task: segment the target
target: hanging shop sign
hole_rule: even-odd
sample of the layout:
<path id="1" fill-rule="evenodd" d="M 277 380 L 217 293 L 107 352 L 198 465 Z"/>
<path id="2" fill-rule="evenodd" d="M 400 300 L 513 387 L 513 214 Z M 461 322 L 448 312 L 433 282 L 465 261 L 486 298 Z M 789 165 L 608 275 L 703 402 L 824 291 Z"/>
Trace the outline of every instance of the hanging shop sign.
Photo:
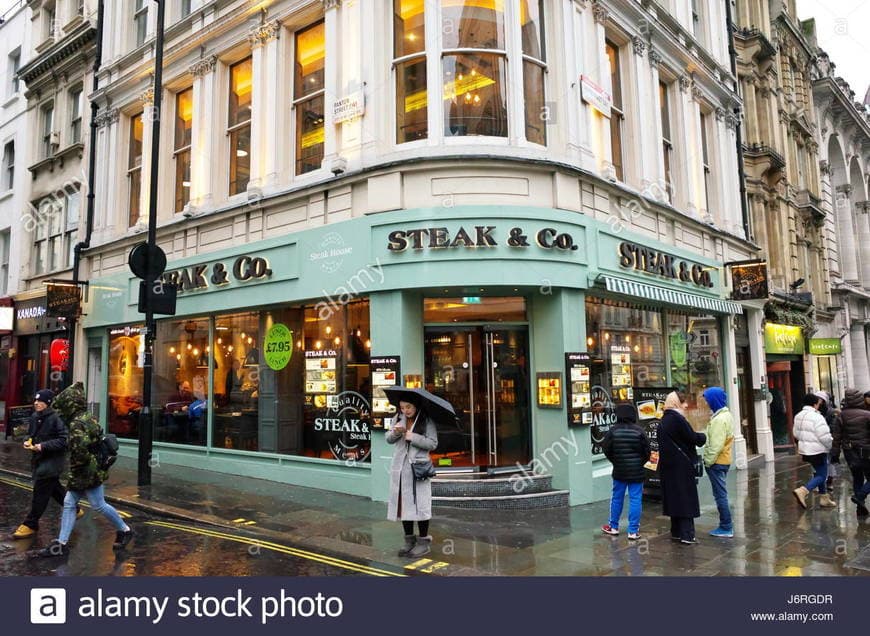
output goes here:
<path id="1" fill-rule="evenodd" d="M 838 338 L 811 338 L 809 341 L 809 353 L 815 355 L 836 355 L 842 353 L 842 341 Z"/>
<path id="2" fill-rule="evenodd" d="M 740 301 L 758 299 L 767 299 L 769 294 L 767 262 L 734 263 L 730 265 L 732 280 L 732 299 Z"/>
<path id="3" fill-rule="evenodd" d="M 566 395 L 568 422 L 569 426 L 591 425 L 593 420 L 590 379 L 591 375 L 591 358 L 588 353 L 578 352 L 568 352 L 565 354 L 566 368 L 567 396 Z"/>
<path id="4" fill-rule="evenodd" d="M 641 272 L 672 280 L 678 280 L 682 282 L 690 282 L 699 287 L 710 288 L 715 286 L 710 272 L 719 268 L 701 265 L 658 250 L 642 246 L 631 242 L 623 241 L 618 244 L 619 265 L 623 268 Z"/>
<path id="5" fill-rule="evenodd" d="M 528 248 L 534 243 L 542 249 L 558 251 L 577 251 L 579 246 L 571 234 L 549 227 L 528 233 L 521 227 L 511 227 L 505 235 L 500 235 L 498 226 L 490 225 L 479 225 L 468 228 L 460 227 L 453 233 L 446 227 L 433 227 L 394 231 L 389 233 L 387 249 L 392 252 L 402 252 L 408 249 L 421 250 L 468 248 L 495 248 L 502 244 L 512 248 Z"/>
<path id="6" fill-rule="evenodd" d="M 596 83 L 586 75 L 580 75 L 581 99 L 594 108 L 605 117 L 611 117 L 612 101 L 612 96 L 603 88 Z"/>
<path id="7" fill-rule="evenodd" d="M 230 263 L 221 261 L 214 263 L 199 264 L 168 271 L 164 273 L 162 277 L 163 281 L 177 287 L 178 293 L 221 288 L 233 281 L 240 283 L 260 282 L 269 279 L 273 273 L 266 258 L 244 255 L 237 258 Z"/>
<path id="8" fill-rule="evenodd" d="M 52 283 L 47 285 L 46 292 L 46 316 L 53 317 L 75 318 L 79 316 L 81 296 L 80 289 L 77 284 L 56 284 Z"/>
<path id="9" fill-rule="evenodd" d="M 385 428 L 385 418 L 395 414 L 396 408 L 389 401 L 384 388 L 398 385 L 401 374 L 400 356 L 391 356 L 371 357 L 370 362 L 370 373 L 372 392 L 372 428 Z"/>
<path id="10" fill-rule="evenodd" d="M 804 352 L 804 340 L 800 326 L 795 326 L 771 323 L 766 323 L 764 333 L 765 352 L 769 354 L 796 355 L 802 355 Z"/>
<path id="11" fill-rule="evenodd" d="M 293 331 L 289 329 L 285 324 L 277 323 L 270 327 L 265 337 L 263 347 L 265 362 L 270 369 L 277 371 L 284 369 L 290 361 L 293 351 Z"/>

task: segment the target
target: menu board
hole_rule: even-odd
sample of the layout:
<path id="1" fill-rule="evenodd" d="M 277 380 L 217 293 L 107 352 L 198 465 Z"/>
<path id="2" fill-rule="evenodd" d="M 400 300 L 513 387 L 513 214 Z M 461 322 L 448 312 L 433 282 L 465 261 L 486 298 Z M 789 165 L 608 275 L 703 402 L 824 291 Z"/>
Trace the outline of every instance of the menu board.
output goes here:
<path id="1" fill-rule="evenodd" d="M 331 396 L 337 393 L 337 382 L 338 352 L 334 350 L 317 350 L 315 351 L 305 351 L 305 394 L 315 396 L 313 402 L 315 407 L 320 408 L 331 406 L 327 395 Z"/>
<path id="2" fill-rule="evenodd" d="M 588 353 L 574 352 L 567 352 L 565 356 L 566 364 L 567 404 L 568 426 L 592 425 L 593 417 L 592 412 L 590 356 Z"/>
<path id="3" fill-rule="evenodd" d="M 7 422 L 7 428 L 12 431 L 15 436 L 26 435 L 32 413 L 34 412 L 34 407 L 31 405 L 10 406 L 6 414 Z"/>
<path id="4" fill-rule="evenodd" d="M 370 372 L 372 391 L 372 428 L 384 428 L 385 418 L 394 415 L 397 408 L 391 404 L 384 390 L 385 387 L 398 385 L 401 376 L 400 365 L 400 356 L 386 356 L 382 357 L 371 357 L 370 362 Z"/>
<path id="5" fill-rule="evenodd" d="M 631 346 L 624 346 L 614 345 L 610 347 L 611 367 L 611 377 L 612 399 L 617 402 L 629 402 L 633 400 L 632 381 L 633 377 L 631 363 Z"/>
<path id="6" fill-rule="evenodd" d="M 644 466 L 646 470 L 645 489 L 658 491 L 660 487 L 660 478 L 657 471 L 659 459 L 658 428 L 664 413 L 664 404 L 666 397 L 675 389 L 663 387 L 647 387 L 639 388 L 635 387 L 634 392 L 635 404 L 637 409 L 639 423 L 648 435 L 651 448 L 651 458 Z"/>

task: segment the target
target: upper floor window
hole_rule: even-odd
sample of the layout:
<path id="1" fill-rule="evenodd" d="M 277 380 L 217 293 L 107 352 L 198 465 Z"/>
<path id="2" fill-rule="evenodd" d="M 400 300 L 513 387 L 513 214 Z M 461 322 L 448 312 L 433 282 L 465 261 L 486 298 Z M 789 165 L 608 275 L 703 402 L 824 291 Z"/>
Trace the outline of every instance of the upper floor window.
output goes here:
<path id="1" fill-rule="evenodd" d="M 127 175 L 129 196 L 128 201 L 128 225 L 132 226 L 138 223 L 141 213 L 141 179 L 143 144 L 143 112 L 130 117 L 129 145 Z"/>
<path id="2" fill-rule="evenodd" d="M 42 200 L 39 204 L 37 221 L 35 225 L 34 256 L 34 274 L 39 275 L 61 270 L 70 267 L 74 253 L 75 239 L 80 209 L 80 192 L 72 191 L 62 196 L 58 193 Z"/>
<path id="3" fill-rule="evenodd" d="M 10 230 L 0 231 L 0 296 L 5 296 L 8 291 L 9 263 L 10 241 Z"/>
<path id="4" fill-rule="evenodd" d="M 135 0 L 134 11 L 133 16 L 135 32 L 135 42 L 137 47 L 142 45 L 145 41 L 147 33 L 148 7 L 150 0 Z"/>
<path id="5" fill-rule="evenodd" d="M 57 134 L 54 130 L 54 106 L 51 101 L 42 107 L 41 111 L 42 143 L 41 154 L 42 158 L 49 158 L 53 153 L 53 146 L 58 144 Z"/>
<path id="6" fill-rule="evenodd" d="M 181 18 L 187 17 L 191 12 L 191 0 L 181 0 L 180 14 Z"/>
<path id="7" fill-rule="evenodd" d="M 295 41 L 295 64 L 294 107 L 296 115 L 296 164 L 295 175 L 303 174 L 320 168 L 324 154 L 324 110 L 325 88 L 324 76 L 325 64 L 325 36 L 324 23 L 320 22 L 296 33 Z"/>
<path id="8" fill-rule="evenodd" d="M 20 82 L 17 74 L 20 68 L 21 58 L 21 52 L 20 47 L 12 51 L 8 56 L 8 69 L 9 85 L 8 87 L 10 96 L 16 94 L 20 89 Z"/>
<path id="9" fill-rule="evenodd" d="M 612 102 L 610 122 L 611 162 L 614 169 L 616 178 L 620 181 L 624 181 L 623 160 L 623 140 L 624 112 L 623 107 L 619 48 L 612 42 L 608 40 L 606 44 L 606 50 L 609 66 L 612 96 Z"/>
<path id="10" fill-rule="evenodd" d="M 710 152 L 708 138 L 710 134 L 709 130 L 710 118 L 709 114 L 702 112 L 700 114 L 700 123 L 702 159 L 702 165 L 704 180 L 705 208 L 709 214 L 712 214 L 711 203 L 711 198 L 712 178 Z"/>
<path id="11" fill-rule="evenodd" d="M 402 143 L 428 138 L 427 75 L 426 69 L 424 3 L 417 0 L 394 0 L 394 44 L 393 63 L 396 79 L 396 143 Z"/>
<path id="12" fill-rule="evenodd" d="M 248 57 L 230 67 L 230 81 L 228 117 L 228 133 L 230 144 L 229 150 L 230 158 L 229 195 L 233 195 L 246 191 L 250 176 L 251 126 L 252 82 L 252 58 Z"/>
<path id="13" fill-rule="evenodd" d="M 193 89 L 189 88 L 178 93 L 175 102 L 175 123 L 174 146 L 175 174 L 175 212 L 182 211 L 189 201 L 190 197 L 192 123 L 193 117 Z"/>
<path id="14" fill-rule="evenodd" d="M 44 39 L 46 40 L 53 39 L 56 35 L 58 29 L 56 11 L 56 7 L 54 3 L 43 5 L 44 17 L 43 25 Z"/>
<path id="15" fill-rule="evenodd" d="M 662 137 L 662 149 L 665 186 L 669 202 L 673 203 L 673 184 L 672 179 L 673 151 L 669 91 L 668 85 L 663 82 L 659 82 L 659 101 Z"/>
<path id="16" fill-rule="evenodd" d="M 15 159 L 15 150 L 14 141 L 9 141 L 4 145 L 2 163 L 2 190 L 11 190 L 14 185 Z"/>
<path id="17" fill-rule="evenodd" d="M 525 102 L 525 131 L 527 141 L 546 146 L 546 127 L 549 117 L 545 101 L 545 80 L 546 68 L 544 43 L 543 0 L 520 0 L 520 24 L 522 41 L 524 90 Z"/>
<path id="18" fill-rule="evenodd" d="M 84 16 L 85 10 L 85 0 L 75 0 L 76 10 L 76 14 L 82 16 Z"/>
<path id="19" fill-rule="evenodd" d="M 70 106 L 70 143 L 75 144 L 81 142 L 82 124 L 83 96 L 83 92 L 82 87 L 78 87 L 69 92 Z"/>

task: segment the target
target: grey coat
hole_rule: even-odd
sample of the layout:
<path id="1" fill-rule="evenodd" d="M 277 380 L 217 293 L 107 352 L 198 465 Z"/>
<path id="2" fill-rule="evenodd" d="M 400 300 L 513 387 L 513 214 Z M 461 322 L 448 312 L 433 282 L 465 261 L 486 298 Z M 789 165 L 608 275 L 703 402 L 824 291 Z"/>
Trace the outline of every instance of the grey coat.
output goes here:
<path id="1" fill-rule="evenodd" d="M 425 424 L 425 435 L 412 431 L 412 440 L 408 442 L 404 440 L 404 436 L 393 428 L 386 435 L 386 442 L 395 446 L 390 472 L 390 491 L 387 518 L 392 521 L 417 521 L 431 519 L 431 480 L 416 481 L 416 505 L 414 495 L 414 479 L 410 462 L 429 459 L 429 451 L 435 450 L 438 444 L 436 424 L 427 417 Z M 397 421 L 405 420 L 403 416 L 397 416 Z"/>

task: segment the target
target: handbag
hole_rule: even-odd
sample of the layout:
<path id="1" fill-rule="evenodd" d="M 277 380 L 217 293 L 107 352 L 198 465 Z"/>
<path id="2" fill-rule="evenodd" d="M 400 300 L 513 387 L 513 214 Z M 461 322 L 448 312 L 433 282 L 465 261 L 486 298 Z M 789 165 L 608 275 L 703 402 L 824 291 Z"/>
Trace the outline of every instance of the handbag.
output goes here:
<path id="1" fill-rule="evenodd" d="M 693 466 L 693 470 L 696 481 L 703 476 L 704 466 L 701 455 L 695 454 L 694 459 L 689 458 L 689 457 L 675 442 L 674 445 L 686 459 L 690 461 Z"/>
<path id="2" fill-rule="evenodd" d="M 415 480 L 422 481 L 436 476 L 436 470 L 431 459 L 426 459 L 424 460 L 410 463 Z"/>

